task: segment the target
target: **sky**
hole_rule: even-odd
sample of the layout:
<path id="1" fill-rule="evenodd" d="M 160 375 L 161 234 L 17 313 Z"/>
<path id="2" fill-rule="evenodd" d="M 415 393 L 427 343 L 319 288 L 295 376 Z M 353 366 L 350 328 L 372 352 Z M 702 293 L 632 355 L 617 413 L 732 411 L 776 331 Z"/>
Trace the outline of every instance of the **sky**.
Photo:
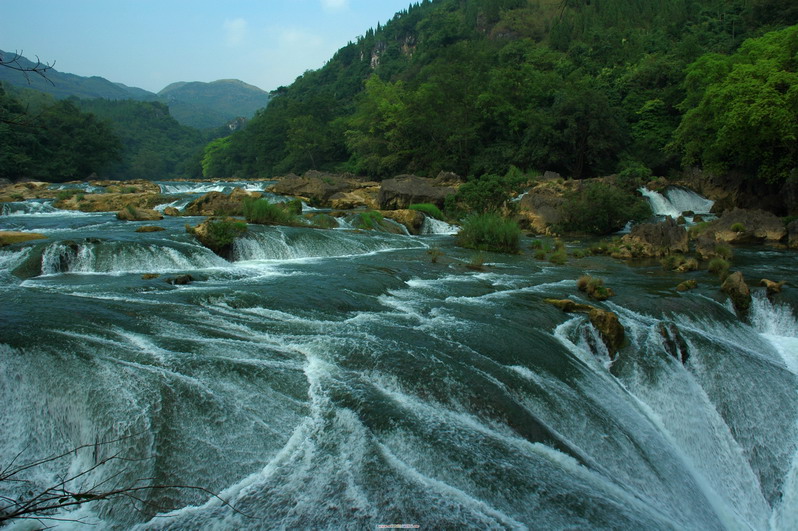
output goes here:
<path id="1" fill-rule="evenodd" d="M 34 61 L 38 58 L 61 72 L 87 76 L 100 76 L 112 81 L 156 92 L 176 81 L 212 81 L 220 79 L 239 79 L 267 91 L 289 84 L 305 71 L 320 68 L 340 48 L 380 23 L 384 24 L 397 12 L 408 7 L 410 0 L 0 0 L 0 51 L 17 52 Z"/>

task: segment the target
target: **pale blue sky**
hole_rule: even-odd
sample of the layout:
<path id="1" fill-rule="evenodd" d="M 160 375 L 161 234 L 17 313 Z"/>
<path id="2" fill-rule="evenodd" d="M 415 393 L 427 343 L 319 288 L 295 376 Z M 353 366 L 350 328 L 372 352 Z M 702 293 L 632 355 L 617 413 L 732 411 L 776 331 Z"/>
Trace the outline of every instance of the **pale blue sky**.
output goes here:
<path id="1" fill-rule="evenodd" d="M 306 70 L 320 68 L 338 49 L 379 23 L 383 24 L 397 12 L 408 7 L 409 0 L 0 0 L 0 50 L 21 51 L 27 58 L 56 64 L 56 70 L 86 76 L 95 75 L 155 92 L 176 81 L 210 81 L 229 78 L 239 79 L 268 91 L 291 82 Z"/>

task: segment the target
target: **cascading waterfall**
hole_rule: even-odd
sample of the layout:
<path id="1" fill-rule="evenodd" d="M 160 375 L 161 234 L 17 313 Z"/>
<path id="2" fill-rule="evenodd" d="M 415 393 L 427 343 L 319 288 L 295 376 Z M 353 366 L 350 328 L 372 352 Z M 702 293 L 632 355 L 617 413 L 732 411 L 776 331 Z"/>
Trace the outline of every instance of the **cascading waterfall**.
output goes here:
<path id="1" fill-rule="evenodd" d="M 43 275 L 53 275 L 63 273 L 153 273 L 176 272 L 188 270 L 196 270 L 226 266 L 227 262 L 215 255 L 207 249 L 193 245 L 171 246 L 122 242 L 79 243 L 73 242 L 58 242 L 47 245 L 41 256 L 41 271 Z"/>
<path id="2" fill-rule="evenodd" d="M 339 230 L 325 230 L 301 229 L 282 227 L 269 227 L 236 240 L 233 253 L 235 261 L 278 260 L 290 260 L 310 258 L 327 258 L 359 255 L 394 249 L 404 246 L 409 248 L 422 247 L 420 243 L 398 236 L 381 233 L 358 234 Z"/>
<path id="3" fill-rule="evenodd" d="M 58 526 L 136 529 L 374 528 L 379 525 L 414 524 L 428 528 L 731 529 L 787 531 L 798 528 L 798 326 L 792 285 L 771 300 L 756 287 L 749 316 L 742 321 L 726 304 L 715 277 L 694 271 L 700 288 L 682 294 L 673 290 L 684 275 L 595 255 L 554 267 L 529 255 L 489 255 L 486 271 L 465 268 L 473 254 L 447 237 L 416 237 L 378 232 L 250 225 L 248 233 L 234 244 L 232 261 L 221 259 L 185 233 L 181 220 L 163 219 L 164 233 L 135 233 L 132 225 L 105 214 L 101 223 L 58 216 L 2 218 L 0 226 L 45 231 L 51 239 L 0 249 L 0 381 L 1 469 L 15 457 L 22 464 L 65 452 L 64 458 L 30 470 L 23 485 L 0 482 L 0 497 L 21 496 L 91 468 L 99 459 L 118 453 L 124 460 L 92 471 L 76 483 L 195 485 L 219 494 L 228 505 L 200 490 L 157 489 L 140 493 L 146 504 L 134 506 L 120 497 L 57 512 Z M 626 330 L 627 343 L 612 358 L 586 315 L 564 313 L 544 300 L 567 297 L 615 312 Z M 740 249 L 737 265 L 748 278 L 794 274 L 794 253 L 780 249 Z M 586 269 L 598 271 L 618 295 L 605 302 L 584 301 L 575 281 Z M 191 285 L 174 285 L 142 273 L 192 274 Z M 427 251 L 433 243 L 443 256 L 433 263 Z M 453 231 L 431 222 L 431 234 Z"/>
<path id="4" fill-rule="evenodd" d="M 203 183 L 191 182 L 180 182 L 158 183 L 161 188 L 161 193 L 166 194 L 202 194 L 214 191 L 219 192 L 229 193 L 235 188 L 241 188 L 247 191 L 256 192 L 261 192 L 270 182 L 230 182 L 220 181 Z"/>
<path id="5" fill-rule="evenodd" d="M 57 216 L 64 215 L 65 211 L 56 208 L 52 206 L 52 201 L 26 201 L 24 202 L 16 202 L 2 203 L 0 206 L 0 215 L 5 216 L 37 216 L 37 217 L 49 215 L 51 216 L 55 215 Z M 78 215 L 83 214 L 78 211 Z"/>
<path id="6" fill-rule="evenodd" d="M 457 226 L 449 224 L 443 221 L 427 216 L 426 215 L 421 230 L 421 235 L 448 235 L 455 234 L 460 230 Z"/>
<path id="7" fill-rule="evenodd" d="M 655 191 L 643 187 L 638 190 L 648 200 L 654 214 L 658 216 L 670 216 L 676 219 L 685 212 L 693 212 L 696 214 L 709 214 L 715 202 L 705 198 L 689 190 L 678 187 L 670 187 L 665 191 L 665 195 Z"/>

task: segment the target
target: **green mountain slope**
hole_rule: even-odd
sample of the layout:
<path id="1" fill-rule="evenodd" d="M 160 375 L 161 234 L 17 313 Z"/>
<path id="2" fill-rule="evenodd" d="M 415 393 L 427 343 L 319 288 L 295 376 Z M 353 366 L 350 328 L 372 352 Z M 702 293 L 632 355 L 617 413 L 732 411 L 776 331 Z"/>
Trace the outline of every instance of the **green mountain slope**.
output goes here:
<path id="1" fill-rule="evenodd" d="M 154 99 L 157 95 L 144 90 L 113 83 L 101 77 L 85 77 L 61 72 L 54 68 L 47 69 L 46 78 L 35 74 L 28 74 L 9 68 L 0 68 L 0 81 L 15 86 L 35 89 L 52 95 L 59 99 L 63 99 L 73 96 L 83 99 L 101 98 L 114 100 L 127 99 L 137 99 L 141 100 Z M 18 57 L 18 65 L 23 68 L 32 68 L 36 64 L 24 57 Z M 0 54 L 6 62 L 18 55 L 0 50 Z"/>
<path id="2" fill-rule="evenodd" d="M 61 99 L 76 97 L 83 100 L 98 99 L 115 100 L 159 101 L 168 105 L 171 113 L 182 125 L 203 129 L 220 127 L 237 118 L 250 118 L 259 109 L 268 105 L 269 95 L 265 91 L 237 80 L 222 80 L 209 83 L 195 82 L 185 82 L 173 83 L 157 94 L 135 87 L 109 81 L 101 77 L 85 77 L 61 72 L 54 68 L 48 69 L 45 77 L 34 74 L 28 74 L 9 68 L 0 68 L 0 81 L 12 86 L 37 90 Z M 24 57 L 18 57 L 19 67 L 31 68 L 36 64 Z M 0 51 L 5 61 L 11 61 L 17 54 Z"/>
<path id="3" fill-rule="evenodd" d="M 168 104 L 172 114 L 180 123 L 201 129 L 219 126 L 239 117 L 251 118 L 257 110 L 266 106 L 269 100 L 268 93 L 256 87 L 237 80 L 220 80 L 209 83 L 195 82 L 180 82 L 171 84 L 158 93 L 159 98 Z"/>
<path id="4" fill-rule="evenodd" d="M 207 167 L 230 173 L 269 176 L 314 168 L 353 171 L 379 178 L 409 172 L 433 175 L 444 169 L 470 176 L 507 172 L 512 165 L 525 171 L 550 169 L 575 178 L 606 174 L 631 167 L 662 174 L 680 169 L 682 155 L 673 135 L 691 105 L 698 103 L 685 79 L 690 64 L 706 54 L 733 54 L 744 40 L 798 23 L 798 8 L 792 0 L 424 0 L 397 14 L 391 21 L 344 47 L 320 70 L 307 72 L 288 87 L 278 89 L 268 107 L 258 113 L 248 126 L 207 157 Z"/>

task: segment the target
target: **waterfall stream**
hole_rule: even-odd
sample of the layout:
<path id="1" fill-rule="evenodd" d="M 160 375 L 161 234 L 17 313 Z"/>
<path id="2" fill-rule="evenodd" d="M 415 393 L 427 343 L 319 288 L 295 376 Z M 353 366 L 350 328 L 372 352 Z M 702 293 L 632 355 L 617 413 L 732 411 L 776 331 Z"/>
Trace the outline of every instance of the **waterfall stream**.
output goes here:
<path id="1" fill-rule="evenodd" d="M 715 277 L 706 272 L 687 273 L 700 287 L 681 294 L 674 288 L 686 275 L 643 264 L 632 265 L 603 256 L 589 256 L 557 266 L 534 259 L 526 239 L 519 255 L 486 254 L 482 271 L 468 268 L 475 252 L 455 246 L 454 228 L 428 219 L 424 236 L 363 231 L 256 226 L 235 242 L 230 262 L 214 254 L 185 232 L 186 219 L 162 219 L 163 233 L 141 233 L 110 215 L 64 215 L 2 216 L 0 226 L 43 231 L 49 239 L 0 249 L 0 391 L 4 405 L 0 410 L 0 467 L 64 455 L 27 471 L 24 484 L 0 482 L 0 496 L 20 497 L 86 471 L 68 485 L 194 485 L 208 490 L 169 488 L 139 491 L 141 502 L 121 497 L 57 511 L 47 523 L 63 529 L 181 529 L 362 528 L 407 524 L 428 528 L 637 529 L 795 529 L 798 518 L 798 296 L 790 285 L 770 300 L 756 287 L 750 314 L 742 319 L 730 309 Z M 626 344 L 612 357 L 586 314 L 566 314 L 544 301 L 553 298 L 586 302 L 616 313 L 626 332 Z M 794 252 L 784 249 L 736 248 L 735 263 L 750 278 L 761 278 L 764 269 L 788 277 L 795 272 Z M 586 272 L 602 277 L 617 295 L 605 302 L 586 301 L 575 280 Z M 664 194 L 670 208 L 700 211 L 696 197 Z M 165 280 L 189 273 L 194 282 L 179 286 Z M 94 469 L 94 464 L 116 454 L 124 458 Z"/>

